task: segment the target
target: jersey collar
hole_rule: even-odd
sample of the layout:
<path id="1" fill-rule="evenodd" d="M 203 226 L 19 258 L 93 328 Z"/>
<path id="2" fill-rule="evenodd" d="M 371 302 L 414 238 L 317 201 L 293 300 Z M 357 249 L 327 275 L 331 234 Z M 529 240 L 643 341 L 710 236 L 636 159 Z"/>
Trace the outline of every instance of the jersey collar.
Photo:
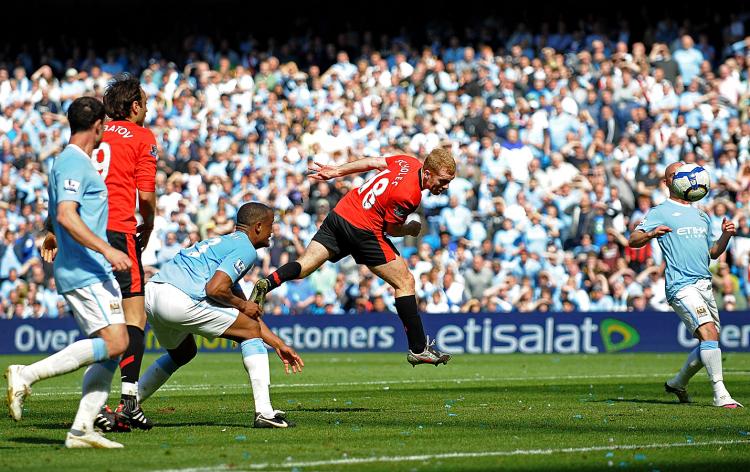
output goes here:
<path id="1" fill-rule="evenodd" d="M 679 202 L 669 198 L 667 201 L 675 205 L 676 205 L 684 207 L 691 208 L 691 205 L 684 203 Z"/>
<path id="2" fill-rule="evenodd" d="M 420 191 L 425 189 L 423 186 L 423 167 L 420 167 L 418 171 L 418 177 L 419 181 Z"/>
<path id="3" fill-rule="evenodd" d="M 75 144 L 69 143 L 66 147 L 72 148 L 88 159 L 90 159 L 90 156 L 85 153 L 80 147 Z"/>

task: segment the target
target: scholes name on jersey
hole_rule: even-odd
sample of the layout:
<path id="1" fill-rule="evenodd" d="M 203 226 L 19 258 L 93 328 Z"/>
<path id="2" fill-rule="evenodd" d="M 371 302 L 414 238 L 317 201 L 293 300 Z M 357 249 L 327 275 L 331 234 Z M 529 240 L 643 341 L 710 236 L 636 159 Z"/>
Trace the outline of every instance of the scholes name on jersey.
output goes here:
<path id="1" fill-rule="evenodd" d="M 392 179 L 391 185 L 397 185 L 404 179 L 405 175 L 409 173 L 410 167 L 409 162 L 405 160 L 400 159 L 394 162 L 400 166 L 399 173 Z"/>

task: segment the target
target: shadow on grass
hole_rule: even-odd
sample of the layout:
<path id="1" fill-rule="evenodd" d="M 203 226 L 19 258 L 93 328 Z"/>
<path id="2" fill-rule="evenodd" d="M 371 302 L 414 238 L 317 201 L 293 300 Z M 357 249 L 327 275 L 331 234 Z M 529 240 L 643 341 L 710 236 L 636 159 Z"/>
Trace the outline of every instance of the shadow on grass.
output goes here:
<path id="1" fill-rule="evenodd" d="M 334 413 L 359 412 L 381 412 L 386 410 L 379 408 L 364 408 L 360 407 L 344 408 L 331 408 L 322 407 L 318 408 L 290 408 L 285 411 L 304 412 L 313 412 L 330 413 Z"/>
<path id="2" fill-rule="evenodd" d="M 678 405 L 686 406 L 690 406 L 691 404 L 682 404 L 676 401 L 670 400 L 647 399 L 631 398 L 610 398 L 612 399 L 596 400 L 591 400 L 587 402 L 594 403 L 628 403 L 649 404 Z M 692 404 L 694 407 L 699 405 Z"/>
<path id="3" fill-rule="evenodd" d="M 62 446 L 63 442 L 61 439 L 54 439 L 34 437 L 12 437 L 5 440 L 16 443 L 27 444 L 45 445 Z"/>

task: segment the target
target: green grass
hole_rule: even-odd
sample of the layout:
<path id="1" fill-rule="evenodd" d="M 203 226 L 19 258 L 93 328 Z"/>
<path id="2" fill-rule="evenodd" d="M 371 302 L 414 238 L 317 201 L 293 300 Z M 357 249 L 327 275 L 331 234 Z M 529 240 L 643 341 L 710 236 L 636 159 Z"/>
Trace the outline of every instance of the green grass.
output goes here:
<path id="1" fill-rule="evenodd" d="M 56 472 L 79 470 L 120 471 L 208 468 L 251 470 L 411 470 L 598 470 L 610 467 L 637 470 L 748 470 L 750 460 L 750 413 L 747 409 L 729 410 L 711 407 L 711 392 L 704 370 L 690 384 L 695 404 L 679 405 L 661 389 L 665 379 L 683 363 L 684 355 L 619 354 L 592 356 L 521 355 L 456 357 L 448 366 L 410 368 L 403 355 L 361 354 L 307 355 L 304 374 L 285 377 L 276 358 L 272 358 L 272 399 L 276 408 L 285 409 L 299 427 L 288 430 L 257 430 L 247 427 L 252 421 L 252 397 L 239 354 L 200 354 L 192 364 L 179 371 L 166 386 L 143 406 L 158 425 L 152 431 L 115 435 L 127 449 L 104 451 L 62 449 L 62 442 L 77 407 L 82 372 L 38 383 L 26 405 L 24 420 L 16 425 L 7 417 L 0 419 L 0 471 L 41 470 Z M 736 399 L 750 403 L 750 354 L 728 354 L 725 359 L 725 381 Z M 330 461 L 414 455 L 428 456 L 416 460 L 374 461 L 351 464 Z M 29 356 L 0 357 L 0 369 L 11 363 L 28 363 L 37 358 Z M 451 453 L 501 453 L 476 457 L 431 457 Z M 523 451 L 515 455 L 502 455 L 502 451 Z M 147 356 L 146 365 L 156 357 Z"/>

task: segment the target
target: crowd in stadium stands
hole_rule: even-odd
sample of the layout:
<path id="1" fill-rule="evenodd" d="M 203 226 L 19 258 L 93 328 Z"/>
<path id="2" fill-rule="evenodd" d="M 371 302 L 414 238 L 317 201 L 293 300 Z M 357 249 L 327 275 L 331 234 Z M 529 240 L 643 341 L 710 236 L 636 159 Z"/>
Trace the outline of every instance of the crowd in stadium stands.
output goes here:
<path id="1" fill-rule="evenodd" d="M 403 153 L 422 156 L 438 145 L 451 148 L 459 167 L 447 195 L 425 196 L 419 213 L 424 229 L 419 238 L 394 239 L 415 277 L 420 309 L 425 312 L 608 311 L 667 310 L 661 252 L 655 243 L 640 249 L 627 249 L 626 238 L 650 207 L 667 198 L 661 179 L 665 166 L 678 160 L 698 163 L 711 171 L 711 195 L 698 203 L 710 216 L 717 236 L 724 216 L 735 220 L 739 229 L 727 254 L 715 263 L 713 281 L 720 309 L 739 310 L 748 307 L 750 235 L 750 38 L 745 36 L 744 18 L 733 18 L 718 45 L 667 20 L 649 29 L 649 38 L 631 38 L 626 28 L 604 35 L 597 26 L 566 32 L 566 24 L 533 32 L 520 25 L 498 43 L 451 38 L 420 48 L 402 37 L 384 38 L 382 48 L 373 47 L 371 38 L 348 34 L 337 47 L 314 40 L 293 40 L 261 52 L 252 40 L 232 47 L 198 35 L 185 43 L 186 63 L 175 64 L 159 56 L 122 49 L 100 56 L 75 49 L 66 59 L 50 49 L 35 60 L 26 52 L 0 66 L 0 318 L 68 317 L 69 313 L 47 266 L 41 263 L 38 251 L 47 210 L 46 175 L 69 136 L 64 112 L 74 98 L 90 93 L 100 97 L 112 74 L 127 72 L 139 75 L 148 98 L 147 126 L 159 142 L 158 209 L 155 231 L 142 259 L 150 275 L 185 246 L 232 231 L 235 209 L 245 201 L 263 201 L 279 211 L 271 248 L 262 252 L 262 262 L 240 282 L 248 293 L 257 277 L 300 255 L 321 222 L 345 192 L 360 185 L 366 176 L 312 184 L 305 176 L 309 162 L 341 164 L 355 158 Z M 328 314 L 394 310 L 392 290 L 348 258 L 336 264 L 327 264 L 305 280 L 289 282 L 269 295 L 266 314 Z"/>

